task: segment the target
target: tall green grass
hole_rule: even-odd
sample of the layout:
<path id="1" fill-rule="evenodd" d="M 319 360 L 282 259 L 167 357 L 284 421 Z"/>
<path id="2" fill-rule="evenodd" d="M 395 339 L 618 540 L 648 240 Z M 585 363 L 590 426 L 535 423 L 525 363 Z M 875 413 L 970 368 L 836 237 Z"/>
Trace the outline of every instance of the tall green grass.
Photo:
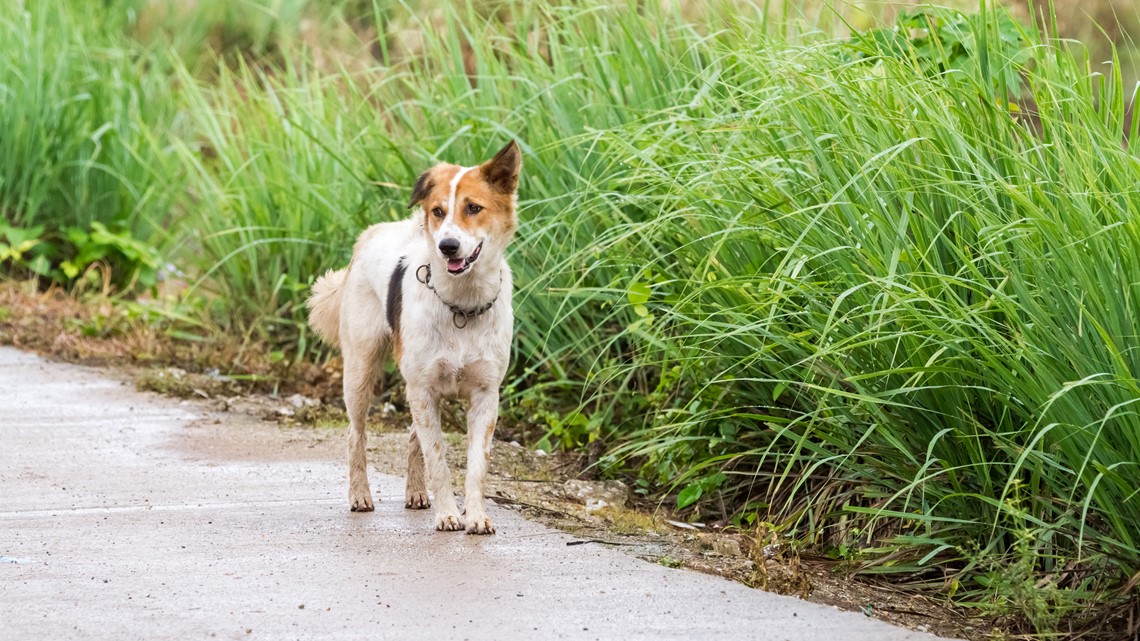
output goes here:
<path id="1" fill-rule="evenodd" d="M 244 66 L 236 71 L 221 70 L 217 88 L 201 87 L 187 94 L 188 111 L 200 138 L 179 142 L 179 158 L 188 171 L 188 223 L 198 255 L 195 287 L 223 302 L 217 322 L 229 331 L 243 332 L 250 340 L 294 347 L 304 354 L 306 343 L 301 321 L 312 275 L 341 259 L 354 240 L 354 234 L 382 216 L 394 217 L 382 205 L 376 178 L 391 174 L 381 155 L 376 160 L 385 171 L 373 171 L 367 155 L 373 108 L 364 95 L 335 90 L 336 79 L 324 79 L 291 69 L 278 79 Z M 191 86 L 195 78 L 183 73 L 181 80 Z"/>
<path id="2" fill-rule="evenodd" d="M 572 6 L 538 3 L 487 12 L 459 8 L 430 13 L 379 3 L 372 25 L 417 34 L 415 53 L 389 30 L 355 62 L 330 66 L 302 43 L 266 65 L 225 56 L 214 69 L 149 44 L 154 70 L 119 88 L 106 79 L 98 104 L 119 105 L 141 83 L 165 81 L 176 127 L 148 113 L 124 110 L 143 144 L 121 171 L 136 186 L 159 176 L 170 202 L 140 217 L 152 223 L 174 217 L 172 253 L 219 326 L 302 358 L 317 355 L 303 321 L 307 286 L 323 269 L 345 265 L 356 233 L 372 222 L 401 217 L 414 175 L 436 161 L 477 162 L 514 137 L 525 150 L 521 225 L 511 258 L 516 274 L 517 341 L 507 397 L 515 415 L 547 423 L 547 442 L 578 448 L 599 440 L 609 448 L 600 465 L 610 473 L 632 475 L 697 518 L 729 512 L 743 528 L 767 521 L 811 550 L 990 611 L 1022 614 L 1038 631 L 1056 629 L 1068 615 L 1105 611 L 1138 597 L 1120 589 L 1140 568 L 1140 421 L 1132 405 L 1140 395 L 1135 309 L 1140 281 L 1140 160 L 1122 139 L 1134 93 L 1117 74 L 1092 73 L 1065 52 L 1027 31 L 1028 57 L 1009 54 L 994 14 L 976 20 L 965 62 L 941 69 L 915 47 L 872 38 L 839 41 L 818 33 L 774 37 L 761 14 L 712 9 L 699 24 L 666 7 L 592 2 Z M 86 135 L 37 107 L 40 127 L 85 150 Z M 1037 103 L 1036 115 L 1024 114 L 1005 101 L 1011 77 Z M 60 96 L 74 95 L 84 76 L 57 74 Z M 2 202 L 27 203 L 11 181 L 0 184 Z M 68 181 L 49 174 L 36 193 L 57 194 Z M 17 34 L 31 47 L 46 27 Z M 128 25 L 122 47 L 138 44 Z M 65 69 L 92 64 L 85 54 Z"/>
<path id="3" fill-rule="evenodd" d="M 147 61 L 124 44 L 120 34 L 104 26 L 114 18 L 93 5 L 89 14 L 61 10 L 61 4 L 50 2 L 14 3 L 0 7 L 0 38 L 6 52 L 0 60 L 0 208 L 12 225 L 39 226 L 52 230 L 68 226 L 90 227 L 92 221 L 131 232 L 149 241 L 162 236 L 175 193 L 164 170 L 164 156 L 159 138 L 171 124 L 174 110 L 166 78 L 147 73 Z"/>

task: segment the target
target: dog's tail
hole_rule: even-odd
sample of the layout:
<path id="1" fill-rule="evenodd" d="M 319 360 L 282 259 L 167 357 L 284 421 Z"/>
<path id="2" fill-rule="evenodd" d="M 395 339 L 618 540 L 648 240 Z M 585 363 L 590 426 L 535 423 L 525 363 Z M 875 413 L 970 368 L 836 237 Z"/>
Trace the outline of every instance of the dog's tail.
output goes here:
<path id="1" fill-rule="evenodd" d="M 311 290 L 311 295 L 307 303 L 309 310 L 309 324 L 329 345 L 339 345 L 339 335 L 340 313 L 343 289 L 346 281 L 347 269 L 340 270 L 329 270 L 315 282 Z"/>

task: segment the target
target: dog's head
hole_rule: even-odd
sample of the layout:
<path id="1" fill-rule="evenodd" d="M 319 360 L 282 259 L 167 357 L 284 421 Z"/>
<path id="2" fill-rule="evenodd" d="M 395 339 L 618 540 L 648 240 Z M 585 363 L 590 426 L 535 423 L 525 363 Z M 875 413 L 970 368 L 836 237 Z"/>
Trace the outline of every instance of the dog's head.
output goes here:
<path id="1" fill-rule="evenodd" d="M 461 167 L 449 164 L 437 165 L 421 174 L 415 184 L 409 207 L 420 206 L 415 215 L 427 238 L 436 263 L 446 263 L 446 272 L 455 277 L 469 272 L 481 257 L 489 264 L 495 265 L 512 238 L 517 225 L 517 189 L 522 157 L 517 145 L 513 140 L 486 163 L 473 167 Z"/>

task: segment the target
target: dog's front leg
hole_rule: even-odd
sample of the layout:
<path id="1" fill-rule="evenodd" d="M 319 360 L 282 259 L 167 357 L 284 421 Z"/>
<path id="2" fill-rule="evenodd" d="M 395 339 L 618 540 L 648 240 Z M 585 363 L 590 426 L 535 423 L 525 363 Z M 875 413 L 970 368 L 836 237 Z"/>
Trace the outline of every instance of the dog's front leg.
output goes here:
<path id="1" fill-rule="evenodd" d="M 477 390 L 471 394 L 468 416 L 468 448 L 464 511 L 465 530 L 469 534 L 493 534 L 495 530 L 493 523 L 486 513 L 483 483 L 486 475 L 494 430 L 497 422 L 499 397 L 497 388 L 488 390 Z"/>
<path id="2" fill-rule="evenodd" d="M 407 394 L 413 417 L 413 425 L 423 452 L 425 470 L 429 485 L 434 495 L 435 513 L 435 526 L 437 530 L 459 531 L 463 526 L 451 483 L 451 475 L 445 459 L 445 445 L 441 431 L 439 411 L 439 400 L 429 392 L 413 391 L 413 386 L 409 383 Z"/>

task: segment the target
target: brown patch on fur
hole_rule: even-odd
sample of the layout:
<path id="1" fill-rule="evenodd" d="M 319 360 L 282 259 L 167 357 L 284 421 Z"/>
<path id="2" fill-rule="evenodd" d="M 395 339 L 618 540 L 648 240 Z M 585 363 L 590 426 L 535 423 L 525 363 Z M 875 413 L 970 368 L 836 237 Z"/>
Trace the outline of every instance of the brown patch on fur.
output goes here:
<path id="1" fill-rule="evenodd" d="M 394 360 L 398 363 L 402 356 L 402 340 L 399 332 L 393 332 L 393 333 L 390 339 L 391 353 Z"/>
<path id="2" fill-rule="evenodd" d="M 457 165 L 447 164 L 440 164 L 430 169 L 420 177 L 429 176 L 431 187 L 424 194 L 418 203 L 423 207 L 425 229 L 428 234 L 433 234 L 441 225 L 447 214 L 447 206 L 450 193 L 450 182 L 461 168 Z M 444 213 L 444 217 L 436 217 L 432 211 L 438 208 Z"/>
<path id="3" fill-rule="evenodd" d="M 508 237 L 515 231 L 514 202 L 511 193 L 501 193 L 488 182 L 481 166 L 464 175 L 459 181 L 456 191 L 456 207 L 458 211 L 453 219 L 455 224 L 474 236 L 481 235 L 477 232 L 485 232 L 485 236 Z M 469 213 L 467 207 L 472 204 L 482 206 L 482 210 L 474 214 Z"/>
<path id="4" fill-rule="evenodd" d="M 508 237 L 514 233 L 517 223 L 515 212 L 515 196 L 521 164 L 521 151 L 513 140 L 491 159 L 463 175 L 456 186 L 453 222 L 470 233 L 485 231 L 488 236 Z M 422 173 L 413 189 L 412 205 L 420 204 L 423 208 L 425 230 L 432 235 L 452 212 L 447 211 L 451 182 L 462 167 L 451 164 L 440 164 Z M 484 208 L 473 215 L 466 209 L 473 203 Z M 433 212 L 438 208 L 444 216 L 438 218 Z"/>
<path id="5" fill-rule="evenodd" d="M 492 442 L 493 437 L 497 424 L 497 420 L 492 420 L 489 424 L 485 429 L 485 441 L 487 449 L 489 450 Z"/>

